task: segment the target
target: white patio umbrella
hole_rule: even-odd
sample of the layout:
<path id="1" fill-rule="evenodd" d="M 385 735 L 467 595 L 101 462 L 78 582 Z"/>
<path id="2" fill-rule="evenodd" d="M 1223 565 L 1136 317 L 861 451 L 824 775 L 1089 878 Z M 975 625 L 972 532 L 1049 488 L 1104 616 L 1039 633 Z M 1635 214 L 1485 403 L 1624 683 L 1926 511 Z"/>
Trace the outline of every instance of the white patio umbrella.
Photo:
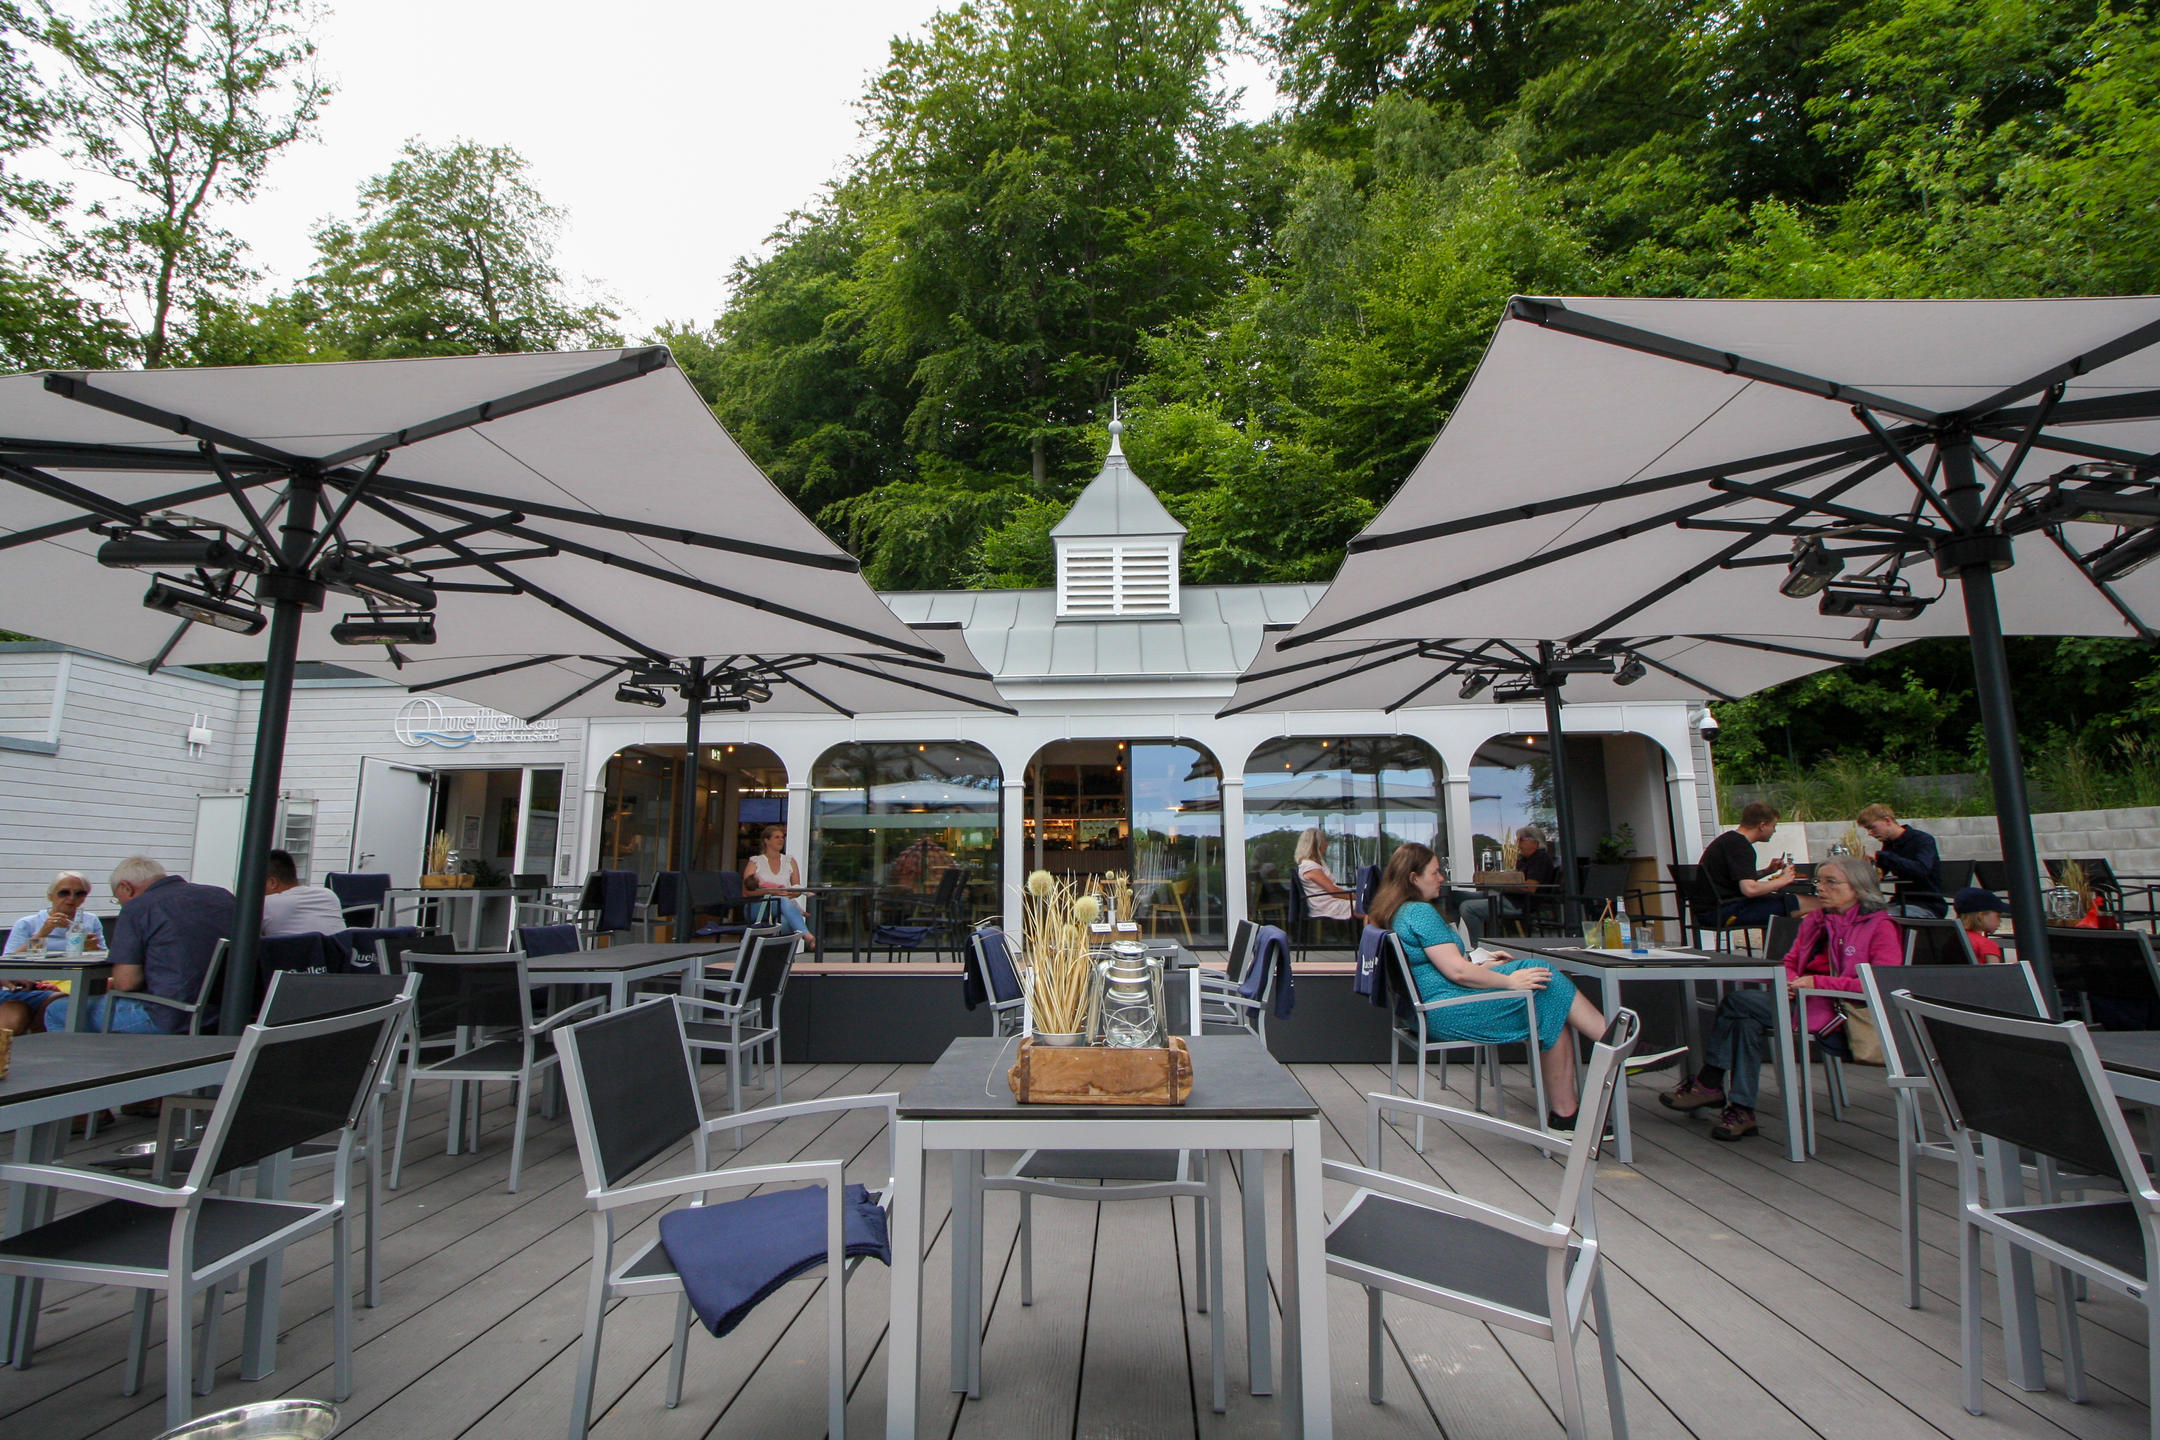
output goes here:
<path id="1" fill-rule="evenodd" d="M 1606 640 L 1573 653 L 1550 643 L 1522 639 L 1327 641 L 1287 649 L 1301 626 L 1276 626 L 1268 634 L 1221 716 L 1256 710 L 1396 710 L 1468 701 L 1485 694 L 1499 700 L 1538 699 L 1544 704 L 1554 787 L 1557 853 L 1572 859 L 1576 839 L 1562 728 L 1563 697 L 1567 703 L 1731 700 L 1778 683 L 1893 649 L 1901 640 L 1873 641 L 1863 632 L 1838 641 L 1807 636 L 1655 635 Z M 1562 861 L 1564 898 L 1573 889 L 1571 866 Z"/>
<path id="2" fill-rule="evenodd" d="M 403 658 L 441 638 L 511 656 L 624 652 L 657 664 L 709 650 L 713 633 L 753 633 L 777 651 L 845 648 L 938 658 L 860 581 L 856 562 L 812 525 L 741 453 L 661 347 L 625 350 L 222 369 L 23 375 L 0 378 L 0 475 L 12 497 L 0 526 L 0 590 L 9 627 L 151 664 L 264 659 L 266 672 L 243 842 L 228 995 L 249 997 L 295 661 L 347 659 L 355 643 Z M 302 624 L 335 595 L 345 618 L 334 626 Z M 101 566 L 151 570 L 148 593 Z M 224 1007 L 229 1027 L 250 1018 L 245 1003 Z"/>
<path id="3" fill-rule="evenodd" d="M 717 654 L 660 664 L 636 655 L 430 655 L 421 660 L 364 662 L 350 667 L 401 682 L 411 691 L 449 694 L 536 722 L 545 718 L 632 718 L 665 706 L 671 691 L 685 703 L 687 755 L 698 752 L 703 716 L 718 713 L 834 715 L 958 713 L 979 710 L 1015 714 L 970 650 L 958 622 L 933 622 L 907 627 L 935 659 L 892 653 Z M 697 831 L 695 766 L 684 766 L 678 802 L 677 866 L 687 870 Z"/>
<path id="4" fill-rule="evenodd" d="M 1833 639 L 1969 634 L 2022 953 L 2048 975 L 2039 885 L 2002 645 L 2002 634 L 2132 634 L 2151 640 L 2160 598 L 2160 488 L 2153 483 L 2160 426 L 2160 297 L 1969 301 L 1733 301 L 1516 298 L 1442 434 L 1373 525 L 1355 541 L 1337 582 L 1282 649 L 1341 641 L 1409 640 L 1490 630 L 1494 586 L 1506 582 L 1507 632 L 1570 651 L 1621 634 L 1773 634 Z"/>

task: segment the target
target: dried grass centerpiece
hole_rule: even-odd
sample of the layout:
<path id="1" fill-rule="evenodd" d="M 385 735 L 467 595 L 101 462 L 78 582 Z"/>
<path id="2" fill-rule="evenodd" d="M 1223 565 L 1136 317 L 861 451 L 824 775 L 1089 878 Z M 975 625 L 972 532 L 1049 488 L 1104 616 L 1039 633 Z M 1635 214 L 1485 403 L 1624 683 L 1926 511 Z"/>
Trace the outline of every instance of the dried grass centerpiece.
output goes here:
<path id="1" fill-rule="evenodd" d="M 438 830 L 432 837 L 427 847 L 425 859 L 425 870 L 420 881 L 422 889 L 445 889 L 454 887 L 454 877 L 448 874 L 451 850 L 450 836 L 447 831 Z"/>
<path id="2" fill-rule="evenodd" d="M 1024 914 L 1022 982 L 1027 994 L 1034 1033 L 1045 1044 L 1082 1045 L 1089 1026 L 1092 969 L 1090 964 L 1088 927 L 1101 913 L 1101 900 L 1068 881 L 1039 870 L 1028 876 Z"/>

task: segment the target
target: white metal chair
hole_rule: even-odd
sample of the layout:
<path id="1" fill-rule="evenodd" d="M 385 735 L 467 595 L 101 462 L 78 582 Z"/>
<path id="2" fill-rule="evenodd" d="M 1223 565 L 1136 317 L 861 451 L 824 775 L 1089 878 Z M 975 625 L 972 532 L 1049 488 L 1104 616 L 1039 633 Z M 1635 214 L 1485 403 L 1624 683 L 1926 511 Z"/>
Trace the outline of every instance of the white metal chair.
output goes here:
<path id="1" fill-rule="evenodd" d="M 1258 928 L 1250 919 L 1240 920 L 1232 935 L 1223 976 L 1204 970 L 1200 974 L 1201 993 L 1200 1014 L 1202 1026 L 1233 1027 L 1266 1037 L 1266 1017 L 1273 1000 L 1275 975 L 1272 969 L 1261 979 L 1256 994 L 1248 997 L 1243 991 L 1251 966 L 1259 962 L 1255 944 Z"/>
<path id="2" fill-rule="evenodd" d="M 1481 1111 L 1486 1067 L 1490 1067 L 1498 1108 L 1505 1111 L 1499 1043 L 1433 1038 L 1427 1032 L 1427 1017 L 1472 1006 L 1522 1010 L 1527 1036 L 1527 1062 L 1535 1097 L 1535 1119 L 1542 1125 L 1547 1114 L 1544 1084 L 1536 1045 L 1537 1023 L 1534 991 L 1497 990 L 1427 1002 L 1421 1001 L 1401 938 L 1390 931 L 1383 939 L 1383 963 L 1392 964 L 1398 977 L 1391 1031 L 1390 1058 L 1390 1094 L 1400 1092 L 1399 1066 L 1404 1048 L 1412 1051 L 1417 1077 L 1415 1098 L 1424 1102 L 1427 1065 L 1432 1054 L 1441 1055 L 1443 1062 L 1452 1051 L 1468 1049 L 1474 1053 L 1474 1106 Z M 1421 1114 L 1415 1126 L 1416 1148 L 1422 1153 L 1424 1146 L 1424 1122 Z"/>
<path id="3" fill-rule="evenodd" d="M 1009 937 L 995 923 L 978 927 L 970 933 L 965 959 L 978 980 L 991 1012 L 993 1038 L 1004 1038 L 1020 1033 L 1024 1019 L 1026 1002 L 1013 961 Z"/>
<path id="4" fill-rule="evenodd" d="M 801 945 L 801 936 L 784 933 L 745 934 L 731 979 L 701 982 L 702 994 L 674 997 L 681 1010 L 686 1041 L 694 1055 L 716 1051 L 725 1057 L 728 1070 L 729 1111 L 740 1112 L 744 1062 L 769 1060 L 773 1068 L 773 1101 L 784 1097 L 784 1072 L 780 1036 L 780 1008 L 791 969 Z"/>
<path id="5" fill-rule="evenodd" d="M 1327 1272 L 1365 1287 L 1368 1300 L 1368 1393 L 1372 1404 L 1383 1404 L 1384 1295 L 1394 1294 L 1554 1342 L 1565 1431 L 1574 1440 L 1587 1434 L 1575 1354 L 1586 1312 L 1594 1309 L 1613 1437 L 1625 1440 L 1627 1433 L 1618 1359 L 1594 1216 L 1594 1177 L 1605 1119 L 1640 1030 L 1635 1012 L 1622 1009 L 1596 1045 L 1586 1074 L 1581 1123 L 1571 1140 L 1556 1202 L 1549 1214 L 1523 1215 L 1382 1170 L 1383 1116 L 1401 1112 L 1547 1149 L 1550 1135 L 1481 1113 L 1384 1094 L 1368 1095 L 1367 1166 L 1324 1161 L 1323 1177 L 1358 1187 L 1328 1228 Z"/>
<path id="6" fill-rule="evenodd" d="M 2160 1397 L 2160 1204 L 2084 1024 L 1988 1013 L 1902 995 L 1897 997 L 1951 1127 L 1959 1168 L 1963 1408 L 1975 1415 L 1983 1414 L 1982 1236 L 1988 1236 L 2039 1259 L 2053 1269 L 2066 1397 L 2075 1404 L 2087 1399 L 2073 1277 L 2122 1293 L 2145 1309 L 2148 1338 L 2148 1380 Z M 2040 1196 L 2031 1204 L 1984 1183 L 1980 1151 L 1984 1142 L 2040 1157 Z M 2050 1174 L 2057 1163 L 2121 1188 L 2101 1199 L 2060 1200 Z M 2155 1404 L 2150 1433 L 2160 1440 L 2160 1404 Z"/>
<path id="7" fill-rule="evenodd" d="M 101 1203 L 0 1241 L 0 1272 L 28 1278 L 130 1287 L 137 1291 L 123 1394 L 141 1389 L 154 1294 L 166 1297 L 166 1427 L 184 1425 L 192 1412 L 193 1335 L 188 1307 L 198 1293 L 214 1297 L 225 1279 L 267 1263 L 296 1241 L 327 1228 L 332 1231 L 334 1399 L 345 1400 L 351 1391 L 351 1309 L 348 1171 L 354 1136 L 404 1023 L 410 1001 L 400 998 L 351 1013 L 281 1027 L 248 1026 L 185 1180 L 176 1187 L 107 1173 L 50 1165 L 0 1164 L 0 1178 L 12 1186 L 37 1185 L 103 1198 Z M 231 1197 L 210 1190 L 219 1178 L 334 1131 L 339 1135 L 329 1199 L 321 1201 Z"/>
<path id="8" fill-rule="evenodd" d="M 2041 991 L 2029 965 L 2018 962 L 1983 966 L 1907 965 L 1885 970 L 1869 963 L 1857 967 L 1867 999 L 1882 1034 L 1887 1083 L 1896 1106 L 1901 1254 L 1908 1308 L 1921 1308 L 1919 1205 L 1915 1161 L 1923 1157 L 1955 1162 L 1955 1147 L 1949 1139 L 1931 1139 L 1921 1098 L 1934 1092 L 1910 1025 L 1892 998 L 1899 991 L 1919 998 L 2038 1018 L 2046 1016 Z"/>
<path id="9" fill-rule="evenodd" d="M 471 1148 L 479 1147 L 481 1085 L 492 1081 L 515 1086 L 508 1192 L 515 1194 L 521 1169 L 530 1097 L 537 1077 L 557 1064 L 558 1057 L 538 1043 L 550 1031 L 605 1007 L 605 997 L 584 1001 L 537 1022 L 534 1017 L 531 986 L 522 953 L 471 955 L 429 955 L 407 952 L 405 965 L 420 978 L 414 1010 L 426 1021 L 456 1027 L 456 1048 L 446 1057 L 422 1064 L 415 1038 L 402 1072 L 400 1109 L 389 1186 L 398 1187 L 415 1082 L 446 1083 L 468 1090 L 463 1115 L 453 1106 L 447 1130 L 447 1154 L 458 1154 L 461 1128 L 469 1128 Z"/>
<path id="10" fill-rule="evenodd" d="M 862 1262 L 846 1257 L 843 1242 L 844 1167 L 842 1161 L 803 1161 L 715 1170 L 709 1152 L 710 1136 L 754 1123 L 862 1109 L 882 1110 L 889 1144 L 896 1093 L 811 1100 L 708 1121 L 704 1117 L 695 1064 L 676 1005 L 654 1001 L 566 1027 L 555 1033 L 592 1221 L 592 1261 L 568 1425 L 569 1440 L 583 1440 L 589 1427 L 602 1330 L 610 1300 L 623 1296 L 673 1294 L 678 1301 L 665 1402 L 672 1409 L 680 1403 L 692 1309 L 680 1278 L 657 1237 L 619 1264 L 614 1253 L 616 1215 L 628 1208 L 638 1216 L 655 1201 L 688 1199 L 704 1205 L 710 1192 L 806 1180 L 813 1185 L 791 1193 L 826 1213 L 825 1286 L 828 1324 L 828 1429 L 831 1440 L 845 1440 L 845 1280 Z M 688 1139 L 691 1173 L 631 1184 L 631 1177 Z M 888 1204 L 893 1184 L 888 1177 L 876 1189 L 880 1206 Z"/>

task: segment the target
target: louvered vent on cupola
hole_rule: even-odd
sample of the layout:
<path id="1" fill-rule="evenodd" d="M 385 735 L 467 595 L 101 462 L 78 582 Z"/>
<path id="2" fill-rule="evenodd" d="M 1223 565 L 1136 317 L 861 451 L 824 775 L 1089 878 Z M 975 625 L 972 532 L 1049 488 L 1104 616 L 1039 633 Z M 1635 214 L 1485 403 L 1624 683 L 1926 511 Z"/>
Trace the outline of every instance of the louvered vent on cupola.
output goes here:
<path id="1" fill-rule="evenodd" d="M 1175 618 L 1179 613 L 1179 563 L 1185 530 L 1129 467 L 1121 447 L 1122 422 L 1112 420 L 1110 451 L 1104 467 L 1051 532 L 1057 557 L 1058 617 L 1064 619 Z"/>

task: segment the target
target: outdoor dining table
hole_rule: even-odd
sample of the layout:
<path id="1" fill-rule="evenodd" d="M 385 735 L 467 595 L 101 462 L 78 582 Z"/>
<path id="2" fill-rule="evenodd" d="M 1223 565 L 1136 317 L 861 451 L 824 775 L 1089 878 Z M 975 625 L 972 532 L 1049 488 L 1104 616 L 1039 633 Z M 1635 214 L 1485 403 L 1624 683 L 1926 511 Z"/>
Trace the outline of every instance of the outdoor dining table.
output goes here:
<path id="1" fill-rule="evenodd" d="M 892 1264 L 887 1440 L 913 1440 L 919 1409 L 925 1160 L 931 1150 L 950 1153 L 954 1170 L 953 1388 L 979 1394 L 981 1383 L 982 1258 L 976 1237 L 982 1235 L 982 1158 L 985 1151 L 1066 1150 L 1187 1150 L 1244 1152 L 1244 1187 L 1257 1194 L 1261 1187 L 1261 1152 L 1283 1152 L 1281 1300 L 1283 1314 L 1282 1419 L 1284 1434 L 1322 1440 L 1332 1434 L 1319 1107 L 1256 1035 L 1192 1036 L 1193 1087 L 1180 1106 L 1078 1106 L 1019 1104 L 1005 1081 L 1013 1050 L 1009 1041 L 987 1038 L 955 1039 L 928 1073 L 901 1098 L 893 1131 L 894 1187 L 890 1217 Z M 1247 1266 L 1247 1313 L 1266 1304 L 1265 1265 L 1256 1279 Z"/>
<path id="2" fill-rule="evenodd" d="M 10 981 L 43 981 L 70 982 L 71 1001 L 68 1007 L 68 1031 L 84 1030 L 91 982 L 109 983 L 113 966 L 109 952 L 101 951 L 73 955 L 44 952 L 24 951 L 0 957 L 0 989 L 4 989 Z"/>
<path id="3" fill-rule="evenodd" d="M 850 920 L 850 960 L 861 962 L 863 941 L 871 928 L 869 922 L 873 899 L 886 891 L 886 886 L 874 884 L 818 884 L 796 889 L 795 894 L 815 900 L 819 906 L 815 927 L 820 953 L 826 949 L 829 940 L 828 927 L 830 902 L 839 900 L 848 912 Z"/>
<path id="4" fill-rule="evenodd" d="M 417 920 L 429 902 L 464 902 L 463 914 L 464 948 L 469 951 L 478 949 L 480 919 L 484 908 L 480 902 L 489 898 L 508 897 L 513 900 L 530 897 L 535 893 L 531 888 L 493 887 L 456 889 L 393 888 L 384 893 L 381 923 L 385 928 L 396 928 L 400 923 L 397 917 L 403 903 L 411 900 Z"/>
<path id="5" fill-rule="evenodd" d="M 20 1037 L 14 1042 L 8 1074 L 0 1080 L 0 1133 L 12 1133 L 11 1162 L 19 1164 L 53 1164 L 64 1150 L 69 1122 L 76 1116 L 223 1083 L 238 1045 L 237 1038 L 213 1036 L 139 1035 L 57 1032 Z M 0 1353 L 18 1369 L 27 1368 L 33 1349 L 42 1282 L 0 1276 Z M 9 1184 L 4 1234 L 12 1236 L 51 1220 L 55 1194 L 49 1187 Z M 251 1351 L 249 1370 L 267 1374 L 265 1350 Z"/>
<path id="6" fill-rule="evenodd" d="M 717 940 L 672 943 L 658 942 L 618 944 L 603 948 L 525 958 L 526 974 L 533 985 L 588 985 L 606 987 L 611 1011 L 626 1007 L 643 981 L 677 975 L 684 994 L 691 993 L 694 971 L 699 961 L 734 952 L 734 945 Z"/>
<path id="7" fill-rule="evenodd" d="M 1650 946 L 1645 954 L 1518 939 L 1507 946 L 1517 954 L 1545 960 L 1569 975 L 1599 980 L 1604 1015 L 1609 1023 L 1622 1006 L 1621 990 L 1628 981 L 1678 980 L 1686 987 L 1685 1013 L 1690 1043 L 1690 1065 L 1701 1063 L 1694 986 L 1701 981 L 1758 982 L 1771 986 L 1776 1016 L 1790 1016 L 1790 990 L 1783 962 L 1729 952 L 1717 953 L 1676 947 Z M 1785 1111 L 1789 1159 L 1796 1163 L 1805 1161 L 1809 1128 L 1803 1121 L 1807 1094 L 1790 1022 L 1771 1026 Z M 1628 1086 L 1616 1088 L 1612 1109 L 1616 1157 L 1622 1164 L 1633 1163 Z"/>

